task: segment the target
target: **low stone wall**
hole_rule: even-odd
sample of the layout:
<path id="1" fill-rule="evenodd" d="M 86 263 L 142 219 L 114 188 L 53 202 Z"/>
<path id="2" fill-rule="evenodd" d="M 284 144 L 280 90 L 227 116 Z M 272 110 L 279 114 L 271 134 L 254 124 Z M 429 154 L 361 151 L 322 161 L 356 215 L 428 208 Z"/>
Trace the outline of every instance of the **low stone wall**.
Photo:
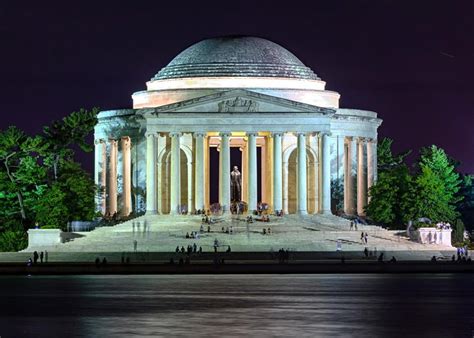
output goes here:
<path id="1" fill-rule="evenodd" d="M 426 244 L 439 244 L 449 246 L 451 246 L 451 235 L 452 229 L 439 229 L 431 227 L 425 227 L 423 228 L 419 228 L 415 233 L 415 238 L 411 238 L 419 243 Z"/>
<path id="2" fill-rule="evenodd" d="M 53 246 L 62 243 L 62 231 L 59 229 L 29 229 L 28 232 L 28 248 L 36 247 L 49 246 Z"/>

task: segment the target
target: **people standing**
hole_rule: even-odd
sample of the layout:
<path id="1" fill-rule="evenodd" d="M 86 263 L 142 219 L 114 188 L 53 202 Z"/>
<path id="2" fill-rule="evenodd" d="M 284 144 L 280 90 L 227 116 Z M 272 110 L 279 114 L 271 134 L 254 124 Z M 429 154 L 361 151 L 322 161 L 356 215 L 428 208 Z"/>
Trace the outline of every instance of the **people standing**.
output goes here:
<path id="1" fill-rule="evenodd" d="M 138 243 L 137 240 L 134 240 L 133 242 L 134 252 L 137 252 L 137 247 Z"/>
<path id="2" fill-rule="evenodd" d="M 49 251 L 45 250 L 45 263 L 48 263 L 48 252 Z"/>
<path id="3" fill-rule="evenodd" d="M 34 264 L 38 264 L 37 263 L 39 256 L 37 251 L 34 251 L 33 257 L 34 255 L 33 259 L 34 257 Z"/>
<path id="4" fill-rule="evenodd" d="M 43 263 L 44 254 L 42 250 L 40 253 L 40 262 Z"/>
<path id="5" fill-rule="evenodd" d="M 352 220 L 350 223 L 350 230 L 353 230 L 354 228 L 354 223 Z"/>

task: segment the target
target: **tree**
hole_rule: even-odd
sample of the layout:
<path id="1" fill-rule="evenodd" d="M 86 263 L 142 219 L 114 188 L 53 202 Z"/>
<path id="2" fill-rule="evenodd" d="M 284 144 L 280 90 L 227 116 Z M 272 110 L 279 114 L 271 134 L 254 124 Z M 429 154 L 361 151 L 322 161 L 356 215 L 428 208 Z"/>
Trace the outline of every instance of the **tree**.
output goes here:
<path id="1" fill-rule="evenodd" d="M 378 171 L 381 172 L 403 165 L 406 158 L 412 151 L 408 150 L 398 154 L 394 155 L 391 148 L 393 143 L 393 140 L 389 138 L 384 138 L 377 144 L 377 155 Z"/>
<path id="2" fill-rule="evenodd" d="M 422 217 L 426 217 L 434 221 L 446 221 L 453 222 L 459 214 L 455 211 L 455 207 L 450 204 L 451 196 L 445 188 L 442 180 L 430 167 L 422 166 L 421 171 L 417 176 L 412 185 L 408 196 L 401 203 L 406 207 L 402 208 L 406 211 L 403 221 L 415 220 Z"/>
<path id="3" fill-rule="evenodd" d="M 44 173 L 44 171 L 38 163 L 39 154 L 43 152 L 44 148 L 44 144 L 41 137 L 29 137 L 22 131 L 15 127 L 10 127 L 0 133 L 0 161 L 2 164 L 0 189 L 6 197 L 11 197 L 13 193 L 17 200 L 17 206 L 14 207 L 20 215 L 22 224 L 27 227 L 27 211 L 25 207 L 25 194 L 38 186 Z"/>
<path id="4" fill-rule="evenodd" d="M 391 225 L 398 225 L 403 224 L 403 215 L 406 213 L 405 206 L 399 202 L 404 200 L 408 193 L 412 178 L 406 165 L 402 164 L 396 167 L 393 167 L 387 170 L 382 170 L 378 175 L 378 179 L 375 185 L 370 189 L 369 194 L 371 199 L 366 209 L 367 215 L 374 221 Z"/>
<path id="5" fill-rule="evenodd" d="M 462 175 L 461 180 L 462 180 L 461 187 L 458 193 L 458 195 L 462 196 L 462 200 L 457 204 L 457 210 L 461 215 L 462 219 L 470 231 L 474 225 L 474 188 L 472 182 L 474 177 L 469 175 Z"/>
<path id="6" fill-rule="evenodd" d="M 55 121 L 49 126 L 44 127 L 43 130 L 45 136 L 45 140 L 48 146 L 48 154 L 46 161 L 51 163 L 53 170 L 53 174 L 54 180 L 57 180 L 59 172 L 60 160 L 65 158 L 67 159 L 71 159 L 74 153 L 71 148 L 71 145 L 76 144 L 85 152 L 90 152 L 93 150 L 91 145 L 87 143 L 86 138 L 92 131 L 97 122 L 97 114 L 99 110 L 97 107 L 89 111 L 81 108 L 78 112 L 74 112 L 64 118 L 60 121 Z"/>
<path id="7" fill-rule="evenodd" d="M 391 147 L 394 140 L 387 138 L 383 138 L 378 145 L 378 181 L 369 189 L 370 202 L 366 208 L 366 212 L 369 218 L 376 222 L 384 223 L 393 226 L 399 226 L 402 222 L 404 213 L 405 215 L 404 205 L 400 203 L 407 195 L 412 179 L 407 166 L 404 162 L 405 159 L 411 151 L 410 150 L 399 154 L 393 154 Z"/>
<path id="8" fill-rule="evenodd" d="M 464 198 L 459 193 L 462 181 L 459 174 L 455 170 L 455 162 L 447 156 L 444 150 L 434 145 L 430 147 L 420 149 L 420 157 L 416 166 L 418 170 L 416 182 L 416 186 L 414 189 L 416 195 L 412 196 L 413 208 L 417 207 L 417 211 L 413 211 L 413 217 L 427 217 L 435 221 L 447 221 L 454 222 L 459 215 L 456 205 Z"/>
<path id="9" fill-rule="evenodd" d="M 430 147 L 425 147 L 420 150 L 420 157 L 418 165 L 421 169 L 427 167 L 431 169 L 434 175 L 436 175 L 442 182 L 445 194 L 449 197 L 449 203 L 453 205 L 457 203 L 463 199 L 463 197 L 457 194 L 460 190 L 462 181 L 459 174 L 455 171 L 457 164 L 457 162 L 447 156 L 444 150 L 434 145 Z"/>
<path id="10" fill-rule="evenodd" d="M 464 224 L 461 219 L 457 219 L 454 224 L 454 230 L 452 234 L 452 243 L 455 244 L 459 245 L 463 243 L 464 241 L 464 234 L 465 228 Z"/>
<path id="11" fill-rule="evenodd" d="M 61 164 L 62 168 L 62 172 L 58 179 L 58 183 L 61 188 L 61 190 L 65 195 L 65 199 L 64 204 L 67 210 L 68 221 L 79 220 L 92 220 L 95 215 L 95 205 L 96 187 L 95 183 L 88 173 L 83 170 L 78 163 L 70 161 L 66 161 Z"/>
<path id="12" fill-rule="evenodd" d="M 13 252 L 22 250 L 26 248 L 28 244 L 26 232 L 19 230 L 8 230 L 0 233 L 0 252 Z"/>
<path id="13" fill-rule="evenodd" d="M 74 112 L 60 121 L 55 121 L 49 126 L 43 128 L 43 135 L 29 136 L 14 126 L 0 132 L 0 250 L 12 250 L 11 241 L 17 239 L 26 238 L 26 230 L 36 221 L 45 226 L 60 228 L 64 229 L 68 220 L 79 219 L 92 219 L 95 211 L 94 197 L 95 193 L 95 187 L 91 178 L 79 165 L 73 161 L 74 147 L 78 147 L 85 151 L 92 151 L 93 147 L 87 141 L 87 136 L 92 132 L 97 120 L 96 116 L 98 109 L 89 111 L 82 109 L 78 112 Z"/>
<path id="14" fill-rule="evenodd" d="M 40 198 L 35 206 L 36 216 L 36 221 L 44 227 L 47 228 L 56 228 L 66 230 L 66 227 L 68 219 L 68 210 L 66 206 L 66 194 L 62 191 L 61 187 L 58 183 L 54 183 L 43 195 L 41 199 Z"/>

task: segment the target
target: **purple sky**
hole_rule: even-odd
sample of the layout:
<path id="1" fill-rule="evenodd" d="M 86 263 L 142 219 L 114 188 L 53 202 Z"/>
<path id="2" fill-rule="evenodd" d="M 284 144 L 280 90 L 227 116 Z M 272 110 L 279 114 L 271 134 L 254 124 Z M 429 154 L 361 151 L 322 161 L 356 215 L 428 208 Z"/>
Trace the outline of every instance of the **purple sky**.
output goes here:
<path id="1" fill-rule="evenodd" d="M 395 150 L 413 149 L 432 144 L 445 148 L 449 155 L 462 162 L 461 170 L 474 174 L 474 0 L 442 1 L 328 1 L 322 4 L 314 0 L 305 4 L 294 1 L 220 1 L 213 2 L 200 1 L 148 2 L 130 1 L 125 5 L 96 1 L 92 6 L 76 5 L 83 2 L 58 2 L 53 7 L 49 1 L 5 1 L 0 5 L 0 40 L 2 44 L 0 60 L 0 129 L 15 124 L 30 133 L 37 132 L 52 120 L 61 118 L 74 110 L 96 106 L 105 109 L 131 107 L 131 93 L 145 88 L 145 83 L 177 54 L 191 44 L 207 37 L 236 34 L 260 36 L 275 41 L 291 51 L 327 82 L 327 89 L 341 92 L 341 107 L 375 110 L 384 121 L 379 131 L 381 137 L 387 136 L 395 139 Z M 86 168 L 92 170 L 93 154 L 80 157 Z"/>

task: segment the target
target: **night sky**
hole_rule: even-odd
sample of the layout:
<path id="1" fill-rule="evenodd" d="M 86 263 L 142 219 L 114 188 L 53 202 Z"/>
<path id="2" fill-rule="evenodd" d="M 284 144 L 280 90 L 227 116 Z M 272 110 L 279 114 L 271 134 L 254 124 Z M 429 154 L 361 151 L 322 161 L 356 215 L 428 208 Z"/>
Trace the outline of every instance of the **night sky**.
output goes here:
<path id="1" fill-rule="evenodd" d="M 145 89 L 145 83 L 183 49 L 204 38 L 222 35 L 254 35 L 269 39 L 289 49 L 327 83 L 327 89 L 341 93 L 341 107 L 375 110 L 384 121 L 379 131 L 381 137 L 395 138 L 395 150 L 413 149 L 432 144 L 445 148 L 449 155 L 462 162 L 461 170 L 474 174 L 474 0 L 439 1 L 355 1 L 299 2 L 298 1 L 152 1 L 148 2 L 130 1 L 125 5 L 115 2 L 96 1 L 92 6 L 82 2 L 22 1 L 2 1 L 0 8 L 0 40 L 2 46 L 0 60 L 0 128 L 16 125 L 30 133 L 40 132 L 41 127 L 82 107 L 107 109 L 132 107 L 131 93 Z M 79 155 L 86 168 L 92 170 L 93 154 Z"/>

